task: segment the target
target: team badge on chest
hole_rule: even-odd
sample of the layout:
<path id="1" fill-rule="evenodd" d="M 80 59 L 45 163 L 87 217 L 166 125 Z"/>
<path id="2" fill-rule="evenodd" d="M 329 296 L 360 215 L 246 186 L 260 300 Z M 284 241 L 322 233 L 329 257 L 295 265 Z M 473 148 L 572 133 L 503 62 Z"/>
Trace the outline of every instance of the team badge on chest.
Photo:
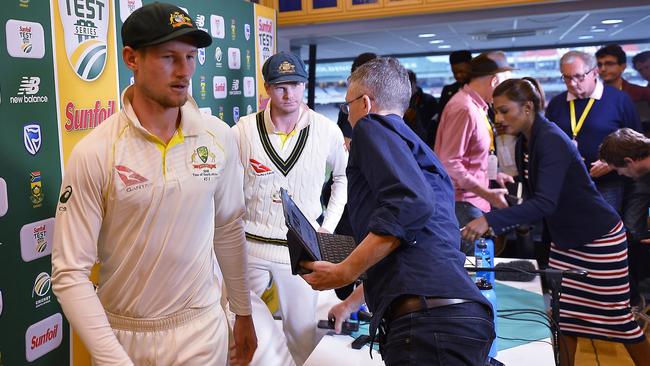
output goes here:
<path id="1" fill-rule="evenodd" d="M 198 146 L 193 152 L 191 156 L 192 167 L 193 169 L 192 175 L 196 177 L 200 177 L 206 181 L 210 181 L 212 177 L 217 177 L 219 174 L 217 170 L 216 155 L 210 151 L 207 146 Z"/>

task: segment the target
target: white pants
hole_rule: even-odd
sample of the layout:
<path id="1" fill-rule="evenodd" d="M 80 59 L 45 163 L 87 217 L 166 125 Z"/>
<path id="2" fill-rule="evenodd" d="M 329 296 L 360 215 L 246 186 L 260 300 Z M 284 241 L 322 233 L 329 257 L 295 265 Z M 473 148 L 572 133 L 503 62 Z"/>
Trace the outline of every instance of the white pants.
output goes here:
<path id="1" fill-rule="evenodd" d="M 113 330 L 119 341 L 135 365 L 140 366 L 221 366 L 226 365 L 228 344 L 228 326 L 225 314 L 222 307 L 218 303 L 204 309 L 187 309 L 168 317 L 151 319 L 136 319 L 107 314 Z"/>
<path id="2" fill-rule="evenodd" d="M 253 313 L 253 319 L 258 339 L 258 347 L 251 365 L 272 366 L 298 365 L 303 365 L 316 346 L 316 309 L 318 294 L 299 276 L 292 275 L 290 265 L 272 262 L 249 255 L 248 260 L 248 271 Z M 261 300 L 261 296 L 269 284 L 270 276 L 273 276 L 277 289 L 284 333 L 283 337 L 273 317 L 265 303 Z"/>

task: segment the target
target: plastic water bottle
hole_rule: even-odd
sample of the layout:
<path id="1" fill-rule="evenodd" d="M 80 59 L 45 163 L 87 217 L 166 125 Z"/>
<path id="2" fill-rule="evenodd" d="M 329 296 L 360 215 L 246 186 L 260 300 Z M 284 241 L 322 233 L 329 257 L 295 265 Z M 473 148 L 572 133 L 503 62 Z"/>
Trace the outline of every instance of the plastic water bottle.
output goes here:
<path id="1" fill-rule="evenodd" d="M 475 262 L 477 268 L 489 268 L 493 267 L 494 262 L 492 253 L 490 253 L 488 242 L 488 240 L 493 249 L 493 244 L 492 240 L 488 239 L 481 238 L 475 241 Z M 494 284 L 494 272 L 488 271 L 478 271 L 476 275 L 477 280 L 482 277 L 491 284 Z"/>
<path id="2" fill-rule="evenodd" d="M 369 310 L 366 305 L 367 304 L 361 304 L 358 310 L 357 311 L 350 314 L 350 319 L 353 320 L 357 321 L 360 320 L 359 317 L 359 313 L 360 311 L 369 312 Z"/>
<path id="3" fill-rule="evenodd" d="M 493 317 L 495 333 L 497 334 L 497 300 L 496 293 L 493 288 L 492 284 L 488 282 L 483 278 L 477 278 L 476 284 L 479 289 L 481 293 L 490 303 L 493 309 Z M 497 351 L 497 339 L 496 336 L 491 345 L 489 352 L 489 357 L 496 357 Z"/>

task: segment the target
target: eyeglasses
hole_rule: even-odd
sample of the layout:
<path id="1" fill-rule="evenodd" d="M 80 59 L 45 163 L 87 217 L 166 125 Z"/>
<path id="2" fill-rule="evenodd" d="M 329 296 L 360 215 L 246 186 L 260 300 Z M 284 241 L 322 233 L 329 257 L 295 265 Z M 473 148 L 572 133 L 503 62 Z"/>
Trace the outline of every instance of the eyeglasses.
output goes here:
<path id="1" fill-rule="evenodd" d="M 358 97 L 348 102 L 344 102 L 344 103 L 340 105 L 340 110 L 345 114 L 349 114 L 349 105 L 354 102 L 362 98 L 365 94 L 363 94 Z"/>
<path id="2" fill-rule="evenodd" d="M 599 62 L 597 63 L 597 67 L 600 68 L 604 66 L 606 67 L 610 67 L 615 66 L 620 64 L 618 62 L 610 61 L 606 61 L 604 62 Z"/>
<path id="3" fill-rule="evenodd" d="M 593 68 L 588 71 L 582 74 L 572 75 L 562 75 L 561 78 L 564 82 L 576 81 L 577 82 L 583 82 L 588 74 L 592 72 L 595 68 Z"/>

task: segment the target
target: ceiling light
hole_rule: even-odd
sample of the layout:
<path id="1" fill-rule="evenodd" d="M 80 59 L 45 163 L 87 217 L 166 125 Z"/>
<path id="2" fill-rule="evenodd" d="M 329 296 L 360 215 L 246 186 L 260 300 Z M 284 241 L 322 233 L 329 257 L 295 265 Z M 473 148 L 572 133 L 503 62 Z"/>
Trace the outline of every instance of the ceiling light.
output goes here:
<path id="1" fill-rule="evenodd" d="M 449 45 L 441 45 L 437 47 L 440 49 L 448 49 L 452 47 Z"/>
<path id="2" fill-rule="evenodd" d="M 444 43 L 444 40 L 432 40 L 428 42 L 431 44 L 437 44 Z"/>
<path id="3" fill-rule="evenodd" d="M 614 24 L 618 24 L 623 22 L 623 20 L 619 19 L 606 19 L 600 22 L 603 24 L 610 25 Z"/>
<path id="4" fill-rule="evenodd" d="M 436 34 L 430 33 L 427 33 L 423 34 L 419 34 L 418 37 L 421 38 L 431 38 L 436 36 Z"/>
<path id="5" fill-rule="evenodd" d="M 517 38 L 521 37 L 540 36 L 551 34 L 556 28 L 538 28 L 534 29 L 524 29 L 510 30 L 495 31 L 484 33 L 476 33 L 470 34 L 473 40 L 480 41 L 487 41 L 501 39 Z"/>
<path id="6" fill-rule="evenodd" d="M 606 32 L 606 29 L 602 28 L 595 28 L 595 27 L 591 29 L 591 32 L 599 33 L 602 32 Z"/>
<path id="7" fill-rule="evenodd" d="M 583 36 L 579 36 L 578 39 L 583 40 L 593 39 L 594 37 L 590 35 L 581 35 Z"/>

